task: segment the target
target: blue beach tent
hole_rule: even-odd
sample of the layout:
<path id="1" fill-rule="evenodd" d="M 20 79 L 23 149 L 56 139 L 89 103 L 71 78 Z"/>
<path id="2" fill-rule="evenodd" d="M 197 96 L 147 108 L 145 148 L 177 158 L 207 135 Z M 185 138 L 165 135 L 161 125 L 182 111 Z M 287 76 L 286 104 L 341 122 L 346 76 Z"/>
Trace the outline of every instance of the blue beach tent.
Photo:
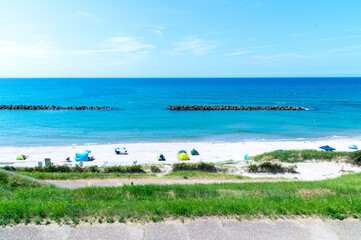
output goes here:
<path id="1" fill-rule="evenodd" d="M 327 145 L 326 146 L 322 146 L 318 148 L 325 150 L 326 151 L 333 151 L 337 149 L 331 147 Z"/>
<path id="2" fill-rule="evenodd" d="M 251 159 L 253 157 L 251 155 L 247 154 L 245 155 L 244 156 L 244 160 Z"/>
<path id="3" fill-rule="evenodd" d="M 355 145 L 351 145 L 350 144 L 349 149 L 352 149 L 357 150 L 359 148 Z"/>
<path id="4" fill-rule="evenodd" d="M 92 152 L 89 150 L 84 150 L 84 151 L 77 153 L 76 152 L 75 161 L 93 161 L 89 159 L 89 154 Z"/>

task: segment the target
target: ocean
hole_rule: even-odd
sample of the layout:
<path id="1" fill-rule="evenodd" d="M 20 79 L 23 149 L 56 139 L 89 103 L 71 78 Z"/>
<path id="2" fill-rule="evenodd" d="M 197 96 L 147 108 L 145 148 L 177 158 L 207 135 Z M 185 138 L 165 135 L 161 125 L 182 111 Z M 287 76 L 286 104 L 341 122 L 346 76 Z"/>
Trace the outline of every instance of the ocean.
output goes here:
<path id="1" fill-rule="evenodd" d="M 313 139 L 333 137 L 361 137 L 361 78 L 194 78 L 141 78 L 100 79 L 102 78 L 30 79 L 2 79 L 0 81 L 0 104 L 58 105 L 62 106 L 77 105 L 96 105 L 116 107 L 118 110 L 82 111 L 72 111 L 68 110 L 54 111 L 0 110 L 0 146 L 58 145 L 112 143 L 117 142 L 178 141 L 201 141 L 208 140 L 229 142 L 247 140 Z M 165 108 L 171 104 L 228 105 L 247 105 L 251 106 L 284 105 L 307 107 L 308 111 L 170 111 Z"/>

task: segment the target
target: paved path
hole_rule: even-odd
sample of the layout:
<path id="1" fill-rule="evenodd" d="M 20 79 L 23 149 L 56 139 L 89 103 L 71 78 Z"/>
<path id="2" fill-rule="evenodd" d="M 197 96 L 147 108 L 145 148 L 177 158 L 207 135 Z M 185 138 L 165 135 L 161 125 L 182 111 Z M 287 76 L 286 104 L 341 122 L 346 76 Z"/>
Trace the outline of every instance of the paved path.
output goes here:
<path id="1" fill-rule="evenodd" d="M 58 240 L 63 239 L 99 239 L 153 240 L 191 239 L 198 240 L 206 239 L 209 240 L 217 240 L 238 239 L 243 240 L 254 239 L 281 240 L 285 239 L 290 240 L 296 239 L 309 240 L 338 240 L 340 239 L 361 240 L 361 221 L 352 219 L 341 221 L 336 220 L 322 221 L 318 219 L 278 220 L 277 221 L 265 220 L 244 221 L 240 222 L 236 220 L 224 220 L 216 218 L 204 218 L 196 220 L 186 220 L 183 224 L 178 220 L 169 221 L 158 223 L 149 223 L 145 224 L 135 223 L 119 224 L 121 223 L 105 224 L 82 224 L 74 228 L 68 225 L 59 226 L 54 224 L 45 226 L 27 225 L 20 225 L 12 227 L 0 227 L 0 240 L 4 240 L 21 239 L 21 240 L 46 239 Z"/>

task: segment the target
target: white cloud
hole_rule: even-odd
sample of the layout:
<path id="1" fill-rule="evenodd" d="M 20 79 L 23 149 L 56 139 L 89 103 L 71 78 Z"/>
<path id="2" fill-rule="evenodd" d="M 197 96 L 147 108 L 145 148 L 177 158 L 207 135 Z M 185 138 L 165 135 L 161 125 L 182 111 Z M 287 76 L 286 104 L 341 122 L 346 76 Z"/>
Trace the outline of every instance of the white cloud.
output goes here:
<path id="1" fill-rule="evenodd" d="M 84 17 L 88 17 L 92 15 L 91 14 L 86 12 L 80 11 L 78 11 L 77 10 L 76 15 Z"/>
<path id="2" fill-rule="evenodd" d="M 225 54 L 225 56 L 234 56 L 243 55 L 249 52 L 247 51 L 236 51 L 234 52 L 233 52 Z"/>
<path id="3" fill-rule="evenodd" d="M 130 53 L 135 54 L 144 55 L 145 52 L 149 53 L 154 47 L 153 45 L 149 44 L 142 43 L 132 37 L 124 36 L 119 36 L 111 38 L 105 40 L 105 41 L 100 44 L 100 48 L 96 49 L 79 50 L 71 51 L 75 54 L 92 55 L 96 55 L 114 53 Z"/>
<path id="4" fill-rule="evenodd" d="M 325 38 L 317 39 L 310 40 L 307 42 L 316 42 L 323 41 L 338 40 L 348 39 L 357 38 L 361 38 L 361 35 L 352 35 L 348 36 L 344 36 L 336 37 Z"/>
<path id="5" fill-rule="evenodd" d="M 40 41 L 33 42 L 27 43 L 22 43 L 11 41 L 0 41 L 0 55 L 5 55 L 9 56 L 13 55 L 22 57 L 33 58 L 47 58 L 53 55 L 59 54 L 59 52 L 55 49 L 51 48 L 49 42 L 45 41 L 46 40 L 42 40 Z"/>
<path id="6" fill-rule="evenodd" d="M 184 38 L 183 41 L 175 43 L 175 47 L 171 51 L 165 52 L 168 54 L 179 55 L 183 55 L 189 53 L 198 56 L 207 54 L 210 50 L 211 50 L 218 46 L 214 44 L 204 40 L 197 37 L 191 37 L 189 38 Z"/>
<path id="7" fill-rule="evenodd" d="M 258 55 L 252 56 L 253 59 L 260 60 L 267 60 L 265 61 L 272 60 L 279 60 L 299 58 L 305 57 L 304 56 L 296 52 L 291 52 L 289 53 L 284 53 L 269 55 Z"/>
<path id="8" fill-rule="evenodd" d="M 227 56 L 234 56 L 241 55 L 252 52 L 254 49 L 267 48 L 275 46 L 276 45 L 263 45 L 261 46 L 256 46 L 243 48 L 235 49 L 232 51 L 223 55 Z"/>
<path id="9" fill-rule="evenodd" d="M 163 36 L 163 32 L 161 30 L 157 29 L 152 31 L 154 32 L 154 33 L 162 37 Z"/>
<path id="10" fill-rule="evenodd" d="M 130 64 L 139 61 L 143 60 L 146 56 L 151 54 L 153 49 L 154 49 L 154 45 L 141 42 L 141 41 L 129 36 L 118 36 L 107 39 L 99 44 L 99 48 L 94 49 L 76 50 L 71 51 L 71 54 L 80 55 L 106 56 L 106 60 L 102 59 L 102 65 L 119 65 Z"/>
<path id="11" fill-rule="evenodd" d="M 346 52 L 350 51 L 359 50 L 361 47 L 361 45 L 358 45 L 354 46 L 349 46 L 337 48 L 332 49 L 326 52 L 329 53 L 333 53 Z"/>

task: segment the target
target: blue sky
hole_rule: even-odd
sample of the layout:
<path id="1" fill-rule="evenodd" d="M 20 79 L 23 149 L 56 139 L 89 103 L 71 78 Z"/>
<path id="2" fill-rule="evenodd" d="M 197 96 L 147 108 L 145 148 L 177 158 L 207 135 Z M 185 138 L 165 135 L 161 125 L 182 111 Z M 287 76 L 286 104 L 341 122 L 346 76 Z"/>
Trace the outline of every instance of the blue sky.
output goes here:
<path id="1" fill-rule="evenodd" d="M 361 1 L 351 0 L 340 1 L 306 0 L 301 1 L 281 0 L 241 0 L 237 1 L 225 0 L 195 0 L 191 1 L 151 0 L 138 1 L 134 0 L 123 1 L 119 0 L 64 0 L 60 1 L 38 0 L 20 0 L 14 1 L 0 0 L 0 77 L 248 77 L 361 76 Z"/>

